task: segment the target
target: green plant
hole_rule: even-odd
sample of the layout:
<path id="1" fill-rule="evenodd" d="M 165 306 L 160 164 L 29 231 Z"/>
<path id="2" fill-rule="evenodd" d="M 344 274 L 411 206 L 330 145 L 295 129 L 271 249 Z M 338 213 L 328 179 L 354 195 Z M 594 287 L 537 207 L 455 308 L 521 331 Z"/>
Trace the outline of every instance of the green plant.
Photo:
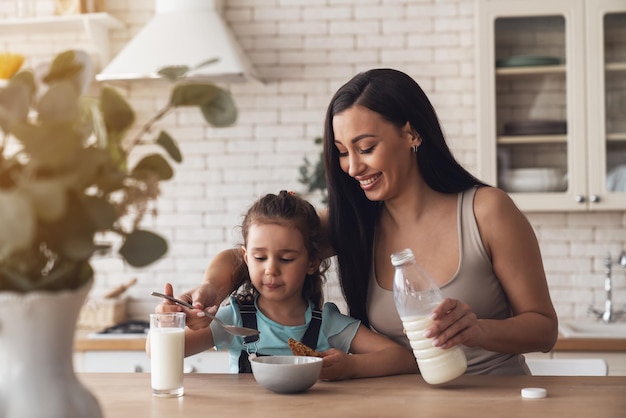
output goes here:
<path id="1" fill-rule="evenodd" d="M 165 107 L 138 129 L 135 138 L 126 138 L 135 123 L 135 113 L 127 101 L 112 87 L 102 87 L 98 97 L 88 97 L 81 94 L 81 85 L 86 78 L 84 66 L 77 57 L 77 52 L 66 51 L 55 58 L 42 82 L 38 82 L 31 71 L 22 71 L 11 78 L 7 86 L 0 90 L 0 128 L 3 134 L 0 138 L 0 290 L 18 291 L 74 289 L 88 281 L 94 275 L 89 262 L 94 253 L 114 251 L 111 245 L 101 238 L 110 232 L 120 236 L 119 255 L 133 267 L 143 267 L 157 260 L 167 252 L 167 241 L 157 234 L 141 228 L 141 219 L 152 209 L 159 194 L 159 182 L 173 178 L 173 169 L 168 161 L 181 162 L 182 156 L 174 139 L 165 131 L 154 134 L 155 123 L 177 107 L 190 106 L 199 108 L 208 124 L 219 127 L 233 124 L 237 117 L 237 108 L 228 92 L 210 83 L 186 81 L 183 76 L 190 69 L 179 66 L 164 68 L 160 73 L 172 82 L 169 101 Z M 138 151 L 138 162 L 129 168 L 130 153 L 148 144 L 153 151 L 156 143 L 161 151 L 151 153 Z"/>
<path id="2" fill-rule="evenodd" d="M 299 172 L 300 176 L 298 180 L 300 183 L 307 186 L 306 193 L 312 193 L 319 189 L 322 197 L 322 203 L 327 204 L 327 198 L 326 181 L 323 162 L 323 152 L 320 152 L 317 160 L 314 165 L 308 158 L 304 157 L 304 163 L 299 168 Z M 323 142 L 321 137 L 318 137 L 314 139 L 315 145 L 319 145 Z"/>

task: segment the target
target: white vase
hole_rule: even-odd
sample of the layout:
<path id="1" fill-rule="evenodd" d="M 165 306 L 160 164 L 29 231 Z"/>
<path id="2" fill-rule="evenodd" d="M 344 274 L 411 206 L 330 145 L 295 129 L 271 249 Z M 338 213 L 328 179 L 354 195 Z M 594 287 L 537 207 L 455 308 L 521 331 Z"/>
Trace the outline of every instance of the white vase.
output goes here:
<path id="1" fill-rule="evenodd" d="M 93 283 L 93 279 L 77 290 L 52 292 L 48 291 L 39 291 L 22 294 L 14 292 L 0 292 L 0 418 L 102 418 L 101 408 L 93 394 L 78 380 L 73 367 L 73 344 L 75 328 L 79 312 Z"/>

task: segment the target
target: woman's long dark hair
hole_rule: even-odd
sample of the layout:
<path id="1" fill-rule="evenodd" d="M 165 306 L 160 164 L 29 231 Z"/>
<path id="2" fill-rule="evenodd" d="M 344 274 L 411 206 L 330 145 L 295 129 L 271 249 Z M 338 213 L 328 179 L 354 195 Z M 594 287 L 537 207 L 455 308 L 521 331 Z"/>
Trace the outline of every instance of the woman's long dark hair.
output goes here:
<path id="1" fill-rule="evenodd" d="M 373 69 L 355 76 L 337 91 L 328 106 L 324 129 L 324 159 L 328 192 L 329 234 L 332 245 L 337 255 L 341 287 L 351 315 L 369 326 L 366 309 L 368 294 L 368 285 L 372 272 L 374 230 L 381 203 L 368 200 L 358 183 L 341 169 L 332 123 L 335 115 L 355 105 L 363 106 L 377 113 L 400 129 L 408 122 L 421 138 L 422 142 L 416 155 L 419 170 L 426 184 L 434 190 L 443 193 L 457 193 L 483 183 L 473 176 L 456 161 L 447 145 L 436 113 L 428 98 L 416 82 L 405 73 L 391 69 Z"/>

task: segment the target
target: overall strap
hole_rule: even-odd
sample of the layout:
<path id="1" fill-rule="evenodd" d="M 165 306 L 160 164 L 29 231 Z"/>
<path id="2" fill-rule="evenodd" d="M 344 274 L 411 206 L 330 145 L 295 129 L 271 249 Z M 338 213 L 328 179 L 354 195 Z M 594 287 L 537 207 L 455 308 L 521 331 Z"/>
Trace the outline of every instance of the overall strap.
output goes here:
<path id="1" fill-rule="evenodd" d="M 246 346 L 246 350 L 241 350 L 238 365 L 239 363 L 239 373 L 252 373 L 250 362 L 248 358 L 250 354 L 254 353 L 259 355 L 256 351 L 256 343 L 259 338 L 259 334 L 256 335 L 244 337 L 244 346 Z M 257 329 L 256 307 L 253 301 L 252 302 L 239 305 L 239 309 L 242 319 L 243 326 L 248 328 Z M 247 346 L 251 344 L 252 350 Z"/>
<path id="2" fill-rule="evenodd" d="M 249 302 L 251 303 L 246 303 L 239 306 L 240 313 L 242 318 L 243 327 L 245 327 L 253 329 L 257 329 L 257 320 L 256 313 L 257 311 L 254 302 Z M 244 337 L 244 344 L 250 344 L 256 342 L 259 338 L 258 334 L 255 335 Z"/>
<path id="3" fill-rule="evenodd" d="M 301 342 L 316 351 L 317 346 L 318 338 L 322 320 L 322 312 L 319 310 L 313 310 L 311 320 L 307 329 L 303 337 Z"/>

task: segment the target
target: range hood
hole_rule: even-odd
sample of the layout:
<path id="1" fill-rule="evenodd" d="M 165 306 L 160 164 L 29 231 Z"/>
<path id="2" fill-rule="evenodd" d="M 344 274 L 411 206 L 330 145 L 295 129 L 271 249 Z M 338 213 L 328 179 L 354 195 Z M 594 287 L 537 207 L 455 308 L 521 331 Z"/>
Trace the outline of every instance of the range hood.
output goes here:
<path id="1" fill-rule="evenodd" d="M 256 73 L 221 15 L 222 7 L 222 0 L 155 0 L 155 15 L 147 24 L 103 70 L 100 74 L 95 75 L 97 81 L 124 81 L 162 79 L 156 72 L 162 67 L 176 65 L 185 65 L 191 68 L 215 58 L 215 62 L 189 72 L 185 77 L 189 79 L 205 79 L 213 81 L 240 82 L 259 79 Z"/>

